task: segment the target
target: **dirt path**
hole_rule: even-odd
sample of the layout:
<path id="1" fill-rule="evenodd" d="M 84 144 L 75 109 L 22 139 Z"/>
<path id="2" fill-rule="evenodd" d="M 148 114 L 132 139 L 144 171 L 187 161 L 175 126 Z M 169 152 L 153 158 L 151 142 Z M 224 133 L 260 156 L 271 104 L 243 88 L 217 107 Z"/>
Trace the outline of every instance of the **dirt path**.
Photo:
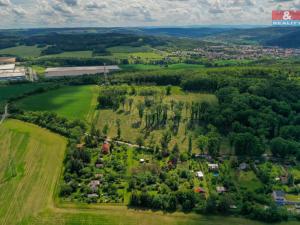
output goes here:
<path id="1" fill-rule="evenodd" d="M 4 121 L 9 115 L 8 112 L 8 104 L 6 104 L 4 110 L 4 115 L 3 113 L 0 121 L 0 126 Z"/>

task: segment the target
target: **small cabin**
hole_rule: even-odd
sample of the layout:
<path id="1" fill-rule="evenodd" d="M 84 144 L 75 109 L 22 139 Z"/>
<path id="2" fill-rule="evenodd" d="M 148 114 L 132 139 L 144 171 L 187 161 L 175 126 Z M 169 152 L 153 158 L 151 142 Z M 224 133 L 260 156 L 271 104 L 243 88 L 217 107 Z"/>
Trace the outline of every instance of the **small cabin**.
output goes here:
<path id="1" fill-rule="evenodd" d="M 218 171 L 219 167 L 218 164 L 208 164 L 209 171 Z"/>
<path id="2" fill-rule="evenodd" d="M 202 171 L 198 171 L 197 173 L 196 171 L 196 177 L 201 180 L 204 178 L 204 175 Z"/>
<path id="3" fill-rule="evenodd" d="M 87 197 L 90 198 L 98 198 L 99 197 L 98 194 L 88 194 Z"/>
<path id="4" fill-rule="evenodd" d="M 92 191 L 93 193 L 94 191 L 94 193 L 98 191 L 98 187 L 100 186 L 100 181 L 98 180 L 92 180 L 89 184 L 89 186 Z"/>
<path id="5" fill-rule="evenodd" d="M 219 194 L 226 192 L 226 188 L 223 186 L 217 186 L 216 189 Z"/>
<path id="6" fill-rule="evenodd" d="M 239 166 L 239 170 L 247 170 L 248 168 L 248 164 L 246 163 L 241 163 Z"/>

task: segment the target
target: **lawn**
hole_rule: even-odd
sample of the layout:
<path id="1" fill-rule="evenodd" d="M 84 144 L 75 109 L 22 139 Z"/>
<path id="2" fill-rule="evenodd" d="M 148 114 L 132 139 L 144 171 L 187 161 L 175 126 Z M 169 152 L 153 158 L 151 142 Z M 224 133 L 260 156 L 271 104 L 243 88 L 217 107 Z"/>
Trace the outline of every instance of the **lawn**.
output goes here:
<path id="1" fill-rule="evenodd" d="M 201 216 L 202 215 L 180 213 L 166 214 L 161 212 L 157 212 L 137 210 L 130 210 L 123 206 L 93 205 L 76 204 L 53 202 L 53 194 L 62 169 L 66 140 L 58 135 L 51 133 L 46 130 L 30 124 L 14 120 L 9 120 L 0 126 L 0 150 L 1 154 L 0 163 L 0 199 L 1 203 L 0 212 L 0 225 L 81 225 L 85 224 L 92 225 L 100 224 L 107 225 L 140 225 L 144 224 L 151 225 L 161 224 L 172 225 L 215 225 L 228 224 L 242 225 L 246 224 L 251 225 L 263 225 L 264 223 L 239 218 L 229 217 Z M 297 221 L 288 223 L 281 223 L 281 225 L 296 225 Z"/>
<path id="2" fill-rule="evenodd" d="M 41 52 L 42 52 L 43 48 L 39 48 L 36 46 L 16 46 L 18 47 L 13 47 L 0 50 L 0 54 L 13 55 L 13 56 L 24 57 L 36 57 L 40 56 Z"/>
<path id="3" fill-rule="evenodd" d="M 97 104 L 98 88 L 97 86 L 68 86 L 59 89 L 28 97 L 23 99 L 18 102 L 18 104 L 22 109 L 32 111 L 43 111 L 54 112 L 61 116 L 71 119 L 82 119 L 87 121 L 91 121 Z"/>

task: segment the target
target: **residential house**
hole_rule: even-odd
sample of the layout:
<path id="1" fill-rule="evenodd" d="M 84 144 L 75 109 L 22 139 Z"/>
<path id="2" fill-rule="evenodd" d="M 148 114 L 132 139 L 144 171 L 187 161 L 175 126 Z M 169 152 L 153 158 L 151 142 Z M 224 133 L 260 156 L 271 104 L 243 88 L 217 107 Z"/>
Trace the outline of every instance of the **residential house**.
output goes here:
<path id="1" fill-rule="evenodd" d="M 97 193 L 98 189 L 99 185 L 100 187 L 100 181 L 98 180 L 92 180 L 89 184 L 89 186 L 94 194 L 96 191 Z"/>
<path id="2" fill-rule="evenodd" d="M 218 171 L 219 167 L 218 164 L 208 164 L 209 171 Z"/>
<path id="3" fill-rule="evenodd" d="M 278 190 L 280 191 L 273 191 L 272 195 L 273 199 L 276 203 L 278 205 L 284 205 L 286 201 L 285 197 L 285 193 L 286 192 L 282 191 Z"/>

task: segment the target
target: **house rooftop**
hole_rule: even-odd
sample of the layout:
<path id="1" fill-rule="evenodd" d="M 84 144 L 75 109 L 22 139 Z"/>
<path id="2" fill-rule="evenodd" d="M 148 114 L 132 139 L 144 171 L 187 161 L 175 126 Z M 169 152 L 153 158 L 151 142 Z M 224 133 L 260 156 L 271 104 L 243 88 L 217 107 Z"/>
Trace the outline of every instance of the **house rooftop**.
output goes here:
<path id="1" fill-rule="evenodd" d="M 196 176 L 200 178 L 200 177 L 204 177 L 204 175 L 202 171 L 197 171 L 196 174 Z"/>
<path id="2" fill-rule="evenodd" d="M 285 197 L 285 192 L 280 190 L 276 191 L 273 191 L 273 193 L 277 198 L 281 198 Z"/>

